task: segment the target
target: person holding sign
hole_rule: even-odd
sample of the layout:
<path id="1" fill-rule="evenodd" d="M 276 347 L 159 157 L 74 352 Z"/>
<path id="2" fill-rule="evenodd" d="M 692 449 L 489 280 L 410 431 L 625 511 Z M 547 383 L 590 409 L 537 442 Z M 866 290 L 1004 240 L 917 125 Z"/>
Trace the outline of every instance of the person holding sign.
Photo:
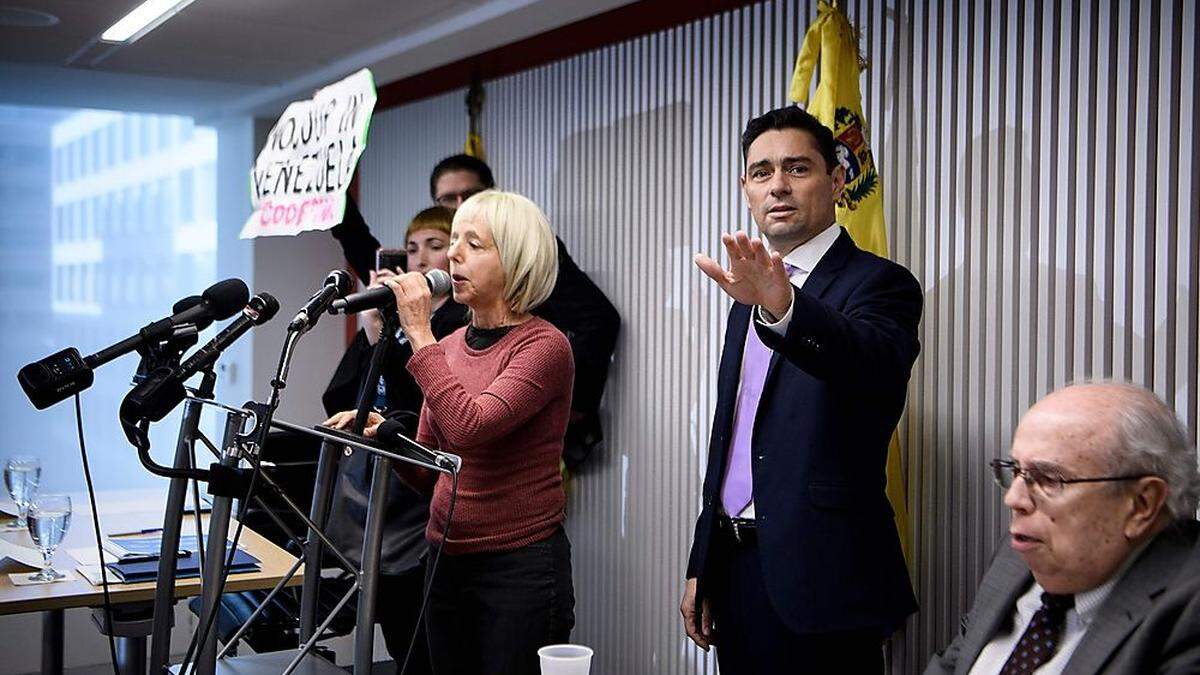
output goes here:
<path id="1" fill-rule="evenodd" d="M 366 68 L 316 91 L 312 99 L 291 102 L 272 127 L 250 173 L 251 202 L 254 209 L 243 226 L 240 237 L 293 236 L 303 231 L 330 229 L 342 219 L 348 198 L 347 191 L 366 143 L 369 124 L 377 97 L 372 73 Z"/>
<path id="2" fill-rule="evenodd" d="M 389 488 L 381 552 L 377 617 L 390 655 L 399 663 L 404 659 L 414 631 L 420 631 L 406 673 L 418 675 L 431 672 L 424 631 L 417 623 L 423 592 L 427 547 L 424 536 L 429 514 L 429 498 L 400 485 L 397 478 Z M 370 458 L 367 453 L 357 452 L 341 460 L 328 530 L 331 541 L 355 563 L 360 557 L 370 486 Z M 450 271 L 447 255 L 453 210 L 434 206 L 417 214 L 406 231 L 407 261 L 403 271 L 387 266 L 384 256 L 378 270 L 369 270 L 370 287 L 378 286 L 406 271 L 421 274 L 435 268 Z M 359 391 L 383 323 L 378 309 L 360 313 L 361 329 L 345 353 L 322 398 L 331 422 L 344 417 L 353 421 Z M 399 420 L 406 435 L 415 436 L 423 397 L 420 389 L 404 367 L 413 353 L 408 340 L 402 335 L 385 337 L 393 341 L 378 387 L 373 422 L 387 418 Z M 441 339 L 467 324 L 466 308 L 449 297 L 433 299 L 431 326 L 435 337 Z"/>
<path id="3" fill-rule="evenodd" d="M 433 495 L 426 537 L 432 546 L 444 545 L 436 570 L 431 570 L 427 626 L 432 660 L 436 673 L 537 673 L 539 646 L 568 641 L 575 619 L 569 542 L 563 529 L 565 497 L 559 464 L 570 410 L 574 369 L 570 346 L 561 332 L 532 312 L 551 295 L 559 263 L 555 238 L 542 211 L 524 196 L 487 190 L 466 200 L 455 214 L 449 252 L 454 298 L 471 309 L 470 324 L 438 342 L 431 326 L 432 300 L 423 276 L 412 272 L 382 281 L 395 292 L 401 326 L 415 352 L 406 367 L 425 395 L 416 441 L 464 457 L 452 520 L 447 522 L 453 486 L 451 478 L 406 465 L 397 468 L 408 485 Z M 375 436 L 381 427 L 375 418 L 363 433 Z M 351 415 L 334 421 L 339 426 L 349 426 Z"/>

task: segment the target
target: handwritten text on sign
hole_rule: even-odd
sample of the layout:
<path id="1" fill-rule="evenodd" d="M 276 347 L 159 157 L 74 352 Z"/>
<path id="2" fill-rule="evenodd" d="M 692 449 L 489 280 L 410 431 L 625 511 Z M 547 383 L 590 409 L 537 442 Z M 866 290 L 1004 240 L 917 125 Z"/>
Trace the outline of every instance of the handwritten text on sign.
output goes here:
<path id="1" fill-rule="evenodd" d="M 313 99 L 291 103 L 272 129 L 251 173 L 251 195 L 254 208 L 241 233 L 242 238 L 296 234 L 304 231 L 329 229 L 341 221 L 345 207 L 345 193 L 366 143 L 367 131 L 376 99 L 374 80 L 369 70 L 363 69 L 339 82 L 317 91 Z"/>

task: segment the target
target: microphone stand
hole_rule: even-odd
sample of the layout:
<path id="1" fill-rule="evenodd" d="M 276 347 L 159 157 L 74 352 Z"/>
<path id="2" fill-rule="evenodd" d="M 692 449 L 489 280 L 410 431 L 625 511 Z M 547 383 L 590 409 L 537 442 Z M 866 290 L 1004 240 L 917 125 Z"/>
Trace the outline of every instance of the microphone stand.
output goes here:
<path id="1" fill-rule="evenodd" d="M 187 490 L 187 479 L 181 476 L 170 478 L 168 495 L 164 515 L 156 590 L 154 600 L 149 673 L 161 674 L 169 661 L 170 633 L 174 616 L 176 567 L 184 507 Z M 179 469 L 195 468 L 194 444 L 198 435 L 203 435 L 199 430 L 199 421 L 203 405 L 190 398 L 185 405 L 177 442 L 173 466 Z M 211 366 L 204 371 L 197 395 L 203 398 L 212 398 L 216 377 Z M 201 550 L 197 553 L 203 557 L 203 543 L 201 533 L 198 484 L 193 480 L 195 495 L 197 540 Z"/>
<path id="2" fill-rule="evenodd" d="M 372 462 L 372 477 L 361 559 L 361 571 L 357 572 L 356 585 L 361 588 L 357 612 L 355 648 L 355 662 L 369 669 L 373 659 L 374 619 L 383 526 L 382 518 L 387 496 L 392 461 L 386 457 L 375 455 Z M 381 309 L 382 325 L 379 338 L 374 346 L 366 375 L 360 388 L 352 431 L 360 435 L 366 425 L 382 372 L 382 365 L 388 356 L 394 335 L 399 328 L 399 321 L 395 310 Z M 322 564 L 323 547 L 318 544 L 307 547 L 305 555 L 305 576 L 301 602 L 300 639 L 305 642 L 317 635 L 316 620 Z M 327 523 L 330 503 L 336 479 L 341 446 L 327 442 L 322 445 L 310 520 L 322 529 Z"/>
<path id="3" fill-rule="evenodd" d="M 371 459 L 372 473 L 361 554 L 361 576 L 362 584 L 358 599 L 355 637 L 354 660 L 356 667 L 363 666 L 363 672 L 370 672 L 373 664 L 375 614 L 386 503 L 393 469 L 392 459 L 375 454 Z M 380 336 L 374 347 L 367 375 L 360 393 L 353 431 L 361 434 L 370 410 L 370 400 L 376 394 L 381 375 L 382 364 L 387 357 L 399 326 L 399 320 L 395 309 L 380 310 L 383 321 Z"/>
<path id="4" fill-rule="evenodd" d="M 237 467 L 243 457 L 253 460 L 255 475 L 261 473 L 256 459 L 269 431 L 274 413 L 278 407 L 298 341 L 304 334 L 304 329 L 288 329 L 275 376 L 270 383 L 271 391 L 265 404 L 250 402 L 245 407 L 256 419 L 254 427 L 245 433 L 240 432 L 248 415 L 228 412 L 222 447 L 224 451 L 219 465 L 213 465 L 209 478 L 209 491 L 214 497 L 209 522 L 209 547 L 205 556 L 202 606 L 199 625 L 205 633 L 203 643 L 198 645 L 194 670 L 202 675 L 213 675 L 216 671 L 217 649 L 217 633 L 214 614 L 219 612 L 219 602 L 226 576 L 225 569 L 227 561 L 225 547 L 234 496 L 246 500 L 251 499 L 252 477 L 248 488 L 243 486 L 244 473 Z"/>
<path id="5" fill-rule="evenodd" d="M 360 393 L 353 435 L 328 429 L 303 427 L 273 418 L 301 331 L 289 331 L 267 403 L 250 402 L 238 409 L 211 399 L 215 378 L 210 365 L 196 394 L 188 396 L 173 469 L 146 462 L 150 448 L 145 433 L 149 421 L 122 422 L 140 432 L 138 449 L 149 469 L 172 478 L 164 524 L 154 610 L 152 672 L 159 674 L 166 663 L 173 612 L 175 568 L 187 480 L 201 477 L 209 482 L 209 493 L 214 495 L 209 523 L 208 548 L 203 552 L 201 628 L 211 625 L 224 589 L 227 539 L 233 499 L 259 499 L 248 493 L 246 471 L 237 467 L 245 458 L 256 472 L 308 526 L 308 537 L 301 542 L 284 526 L 285 532 L 304 546 L 304 556 L 293 565 L 217 655 L 215 630 L 210 630 L 198 647 L 195 662 L 181 664 L 178 672 L 216 673 L 218 658 L 224 658 L 259 614 L 294 576 L 302 562 L 306 565 L 302 592 L 301 645 L 282 673 L 294 672 L 342 608 L 361 589 L 355 649 L 355 669 L 368 673 L 372 665 L 374 613 L 383 525 L 383 508 L 393 462 L 400 461 L 442 473 L 455 473 L 461 468 L 461 457 L 429 450 L 405 437 L 396 439 L 410 454 L 398 454 L 359 434 L 365 426 L 384 360 L 399 323 L 395 312 L 384 312 L 384 330 L 372 354 L 368 374 Z M 372 483 L 364 535 L 362 567 L 359 571 L 333 544 L 324 533 L 340 448 L 365 450 L 373 455 Z M 268 475 L 261 473 L 258 452 L 272 426 L 323 438 L 318 478 L 309 518 Z M 326 546 L 355 577 L 353 584 L 321 625 L 315 625 L 321 554 Z M 195 470 L 194 441 L 200 440 L 215 453 L 216 449 L 198 429 L 201 406 L 211 404 L 227 412 L 220 462 L 207 471 Z M 197 511 L 198 540 L 203 544 Z M 252 421 L 251 428 L 243 433 L 247 419 Z"/>
<path id="6" fill-rule="evenodd" d="M 214 620 L 209 616 L 218 611 L 226 560 L 226 546 L 231 515 L 234 490 L 219 489 L 213 482 L 216 478 L 215 472 L 210 478 L 209 491 L 216 495 L 212 501 L 207 540 L 209 545 L 204 555 L 202 595 L 202 607 L 199 624 L 202 629 Z M 246 415 L 230 412 L 226 416 L 226 422 L 222 446 L 224 450 L 220 463 L 221 467 L 234 470 L 245 452 L 237 437 L 246 419 Z M 216 646 L 218 630 L 214 627 L 207 633 L 203 644 L 199 645 L 194 670 L 202 675 L 212 675 L 216 669 Z"/>
<path id="7" fill-rule="evenodd" d="M 444 473 L 458 472 L 462 459 L 454 454 L 431 451 L 405 437 L 395 439 L 412 454 L 407 455 L 389 451 L 373 440 L 322 428 L 311 428 L 272 418 L 270 427 L 319 437 L 334 450 L 346 446 L 368 452 L 391 463 L 397 461 Z M 285 653 L 292 657 L 281 673 L 287 675 L 296 669 L 340 611 L 361 587 L 364 573 L 358 570 L 268 474 L 259 475 L 309 528 L 310 538 L 301 541 L 276 517 L 276 521 L 292 539 L 301 544 L 306 551 L 326 545 L 346 569 L 355 571 L 355 581 L 326 618 L 301 645 L 298 651 Z M 206 563 L 203 567 L 201 626 L 218 607 L 225 556 L 224 546 L 211 545 L 217 535 L 227 536 L 231 510 L 229 497 L 217 497 L 213 501 Z M 276 595 L 286 587 L 304 560 L 303 556 L 295 562 L 229 640 L 219 654 L 207 653 L 190 665 L 172 666 L 172 672 L 189 673 L 211 673 L 216 671 L 218 659 L 224 658 Z M 187 400 L 197 408 L 207 404 L 226 410 L 227 416 L 223 464 L 232 465 L 240 453 L 238 432 L 246 419 L 255 417 L 254 412 L 192 395 Z M 174 584 L 165 584 L 161 578 L 156 593 L 156 604 L 163 595 L 168 597 L 162 610 L 157 606 L 153 629 L 155 638 L 169 643 Z M 269 654 L 259 655 L 267 660 L 260 672 L 279 672 L 281 661 Z M 382 510 L 368 515 L 368 527 L 382 529 Z M 194 435 L 215 453 L 216 449 L 199 431 Z M 364 663 L 356 653 L 356 664 L 363 664 L 364 672 L 370 668 L 370 654 Z M 308 594 L 316 590 L 306 578 L 304 592 Z M 257 466 L 258 458 L 248 454 L 244 458 Z M 317 669 L 312 672 L 327 672 L 321 665 L 305 665 Z M 177 513 L 167 519 L 176 520 L 183 514 Z M 181 498 L 175 507 L 182 510 Z M 169 577 L 175 579 L 173 565 Z M 264 506 L 259 497 L 251 497 Z"/>

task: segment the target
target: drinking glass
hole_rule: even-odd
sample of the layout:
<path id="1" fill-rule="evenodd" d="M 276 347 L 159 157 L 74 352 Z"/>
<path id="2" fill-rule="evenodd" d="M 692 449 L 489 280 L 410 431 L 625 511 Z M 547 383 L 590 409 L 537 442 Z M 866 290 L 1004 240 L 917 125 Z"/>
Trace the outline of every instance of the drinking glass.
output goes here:
<path id="1" fill-rule="evenodd" d="M 51 561 L 55 551 L 64 537 L 70 525 L 72 509 L 70 497 L 66 495 L 43 495 L 35 498 L 30 506 L 28 516 L 28 527 L 30 535 L 43 556 L 44 566 L 40 572 L 28 578 L 32 581 L 53 581 L 66 576 L 52 568 Z"/>
<path id="2" fill-rule="evenodd" d="M 41 467 L 40 461 L 37 457 L 29 455 L 18 455 L 9 458 L 5 465 L 4 474 L 5 482 L 8 492 L 18 508 L 18 520 L 8 525 L 9 529 L 27 529 L 27 515 L 31 501 L 36 493 L 40 481 Z"/>

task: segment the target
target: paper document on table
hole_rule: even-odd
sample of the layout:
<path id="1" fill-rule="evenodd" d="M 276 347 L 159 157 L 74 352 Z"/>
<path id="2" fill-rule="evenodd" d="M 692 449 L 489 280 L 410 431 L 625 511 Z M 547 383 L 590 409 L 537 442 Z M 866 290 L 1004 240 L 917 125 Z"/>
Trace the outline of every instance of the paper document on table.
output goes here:
<path id="1" fill-rule="evenodd" d="M 103 545 L 105 551 L 116 556 L 122 561 L 131 561 L 136 559 L 147 560 L 155 560 L 159 557 L 162 546 L 162 534 L 144 537 L 108 538 L 104 540 Z M 199 550 L 197 537 L 193 535 L 182 535 L 179 539 L 177 550 L 177 555 L 183 557 Z"/>
<path id="2" fill-rule="evenodd" d="M 82 565 L 97 567 L 99 566 L 99 559 L 95 546 L 86 547 L 67 549 L 66 551 L 70 557 Z M 107 550 L 104 553 L 104 561 L 107 563 L 113 563 L 117 562 L 121 559 Z"/>
<path id="3" fill-rule="evenodd" d="M 26 566 L 35 569 L 40 569 L 43 565 L 43 559 L 41 553 L 37 549 L 30 547 L 21 545 L 5 538 L 0 538 L 0 560 L 7 558 Z"/>
<path id="4" fill-rule="evenodd" d="M 93 586 L 103 586 L 100 565 L 80 565 L 76 567 L 76 571 Z M 119 584 L 123 582 L 113 574 L 108 574 L 108 580 L 109 584 Z"/>

